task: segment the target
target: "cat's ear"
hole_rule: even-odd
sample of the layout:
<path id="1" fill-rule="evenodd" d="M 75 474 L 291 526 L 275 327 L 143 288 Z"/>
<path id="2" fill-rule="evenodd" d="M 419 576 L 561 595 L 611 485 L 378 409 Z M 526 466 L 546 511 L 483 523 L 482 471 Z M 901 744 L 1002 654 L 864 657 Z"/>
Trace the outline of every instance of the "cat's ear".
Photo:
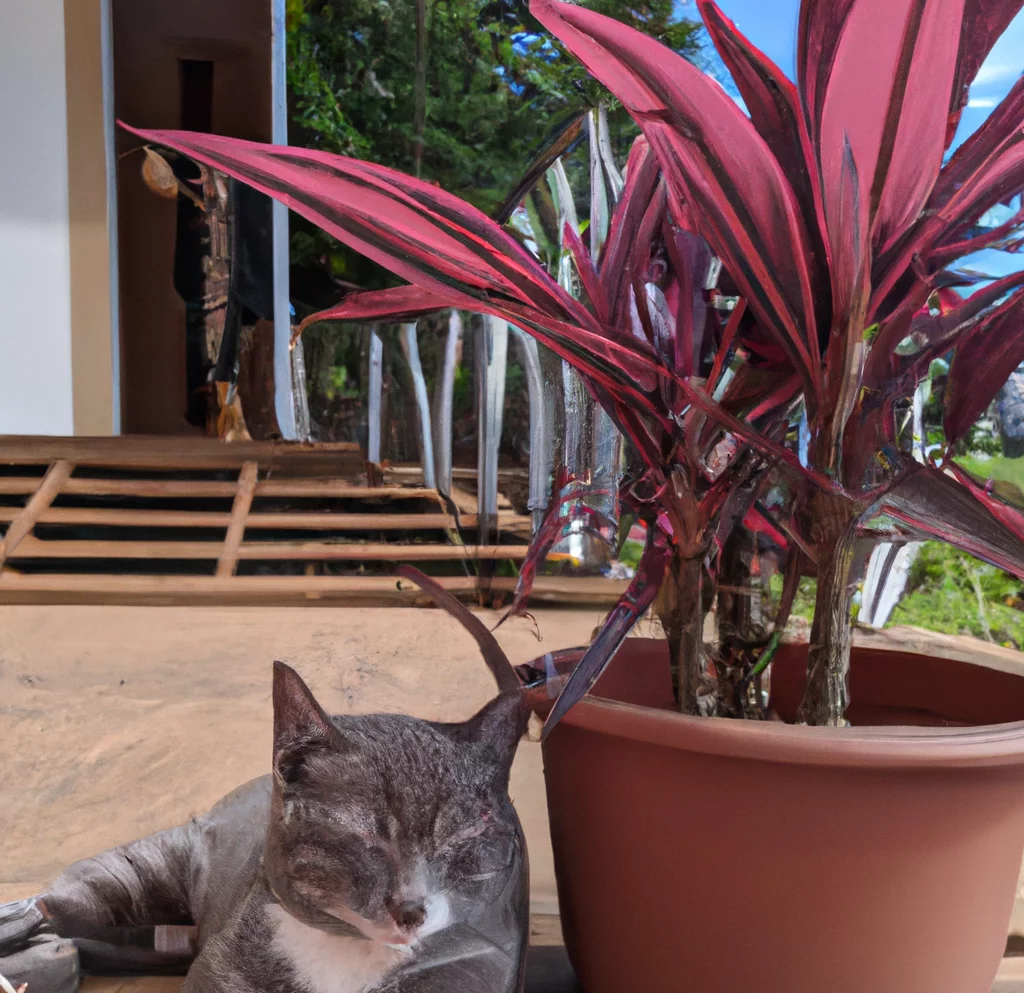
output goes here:
<path id="1" fill-rule="evenodd" d="M 455 737 L 462 743 L 474 748 L 485 757 L 488 765 L 500 779 L 506 780 L 520 739 L 526 732 L 530 712 L 522 692 L 500 694 L 469 720 L 454 727 Z"/>
<path id="2" fill-rule="evenodd" d="M 306 684 L 294 669 L 279 661 L 275 661 L 273 676 L 274 742 L 274 769 L 284 782 L 294 781 L 303 758 L 312 750 L 337 745 L 340 736 L 330 719 L 317 702 Z"/>

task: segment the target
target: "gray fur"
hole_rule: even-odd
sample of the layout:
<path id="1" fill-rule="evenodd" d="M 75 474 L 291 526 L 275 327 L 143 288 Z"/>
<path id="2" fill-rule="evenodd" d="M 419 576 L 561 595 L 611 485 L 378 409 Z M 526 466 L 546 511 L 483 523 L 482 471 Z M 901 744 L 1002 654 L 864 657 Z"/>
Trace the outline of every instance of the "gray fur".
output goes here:
<path id="1" fill-rule="evenodd" d="M 510 765 L 528 717 L 520 695 L 502 695 L 464 724 L 439 724 L 397 715 L 327 717 L 296 673 L 279 663 L 275 665 L 273 773 L 236 789 L 207 813 L 182 825 L 74 864 L 39 900 L 57 934 L 81 938 L 111 928 L 193 923 L 198 926 L 198 954 L 185 982 L 184 993 L 312 993 L 278 938 L 278 930 L 312 936 L 312 945 L 380 953 L 397 964 L 363 993 L 514 993 L 522 987 L 528 916 L 528 878 L 525 842 L 507 791 Z M 426 935 L 431 922 L 446 925 Z"/>

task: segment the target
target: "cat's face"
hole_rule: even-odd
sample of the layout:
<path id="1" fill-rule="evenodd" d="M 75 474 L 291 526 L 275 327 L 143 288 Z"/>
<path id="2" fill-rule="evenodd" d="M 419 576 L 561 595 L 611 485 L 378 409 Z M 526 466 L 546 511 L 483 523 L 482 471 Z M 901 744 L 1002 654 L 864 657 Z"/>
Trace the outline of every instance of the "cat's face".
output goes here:
<path id="1" fill-rule="evenodd" d="M 397 715 L 373 715 L 328 719 L 296 673 L 278 662 L 274 682 L 275 729 L 273 806 L 265 854 L 267 877 L 284 908 L 307 924 L 341 934 L 359 934 L 382 943 L 407 947 L 495 901 L 521 862 L 517 823 L 507 793 L 509 770 L 518 740 L 524 734 L 527 715 L 520 699 L 500 696 L 466 724 L 442 725 Z"/>

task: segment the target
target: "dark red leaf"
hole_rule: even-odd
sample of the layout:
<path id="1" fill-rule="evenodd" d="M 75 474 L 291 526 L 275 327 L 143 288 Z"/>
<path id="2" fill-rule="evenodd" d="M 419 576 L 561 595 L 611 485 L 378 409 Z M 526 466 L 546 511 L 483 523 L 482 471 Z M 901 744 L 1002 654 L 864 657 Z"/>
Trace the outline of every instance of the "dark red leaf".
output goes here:
<path id="1" fill-rule="evenodd" d="M 980 234 L 953 242 L 948 242 L 932 250 L 927 259 L 930 266 L 937 268 L 946 266 L 961 257 L 988 248 L 994 248 L 1002 250 L 1012 250 L 1017 241 L 1015 236 L 1020 229 L 1024 227 L 1024 208 L 1005 222 Z"/>
<path id="2" fill-rule="evenodd" d="M 958 61 L 952 89 L 946 140 L 947 148 L 954 138 L 962 111 L 968 100 L 969 88 L 983 62 L 995 43 L 1024 5 L 1024 0 L 966 0 L 961 25 Z"/>
<path id="3" fill-rule="evenodd" d="M 944 427 L 948 443 L 956 443 L 985 411 L 1009 376 L 1024 360 L 1024 290 L 1019 290 L 1005 302 L 977 323 L 957 345 L 947 381 L 945 396 Z"/>
<path id="4" fill-rule="evenodd" d="M 591 258 L 578 233 L 570 223 L 566 222 L 563 229 L 563 244 L 571 253 L 584 290 L 589 298 L 596 316 L 603 323 L 610 323 L 611 319 L 607 297 Z"/>
<path id="5" fill-rule="evenodd" d="M 837 50 L 845 24 L 855 0 L 803 0 L 800 6 L 797 52 L 797 77 L 807 120 L 807 127 L 813 147 L 817 148 L 821 129 L 822 112 Z"/>
<path id="6" fill-rule="evenodd" d="M 492 297 L 541 309 L 557 318 L 597 329 L 587 311 L 554 282 L 531 254 L 495 222 L 457 197 L 433 185 L 381 166 L 317 150 L 268 145 L 214 135 L 126 128 L 148 141 L 165 145 L 244 182 L 281 201 L 340 240 L 410 282 L 442 293 L 456 288 L 467 297 L 462 305 L 468 308 L 475 297 Z"/>
<path id="7" fill-rule="evenodd" d="M 917 536 L 935 538 L 946 542 L 998 567 L 1024 578 L 1024 542 L 1019 529 L 1009 526 L 1007 520 L 996 514 L 977 493 L 941 470 L 912 463 L 904 471 L 900 479 L 880 501 L 879 510 L 899 522 Z"/>
<path id="8" fill-rule="evenodd" d="M 869 309 L 869 319 L 879 312 L 892 290 L 911 266 L 915 257 L 928 254 L 934 246 L 940 245 L 995 204 L 1016 193 L 1024 186 L 1024 130 L 1017 125 L 1017 130 L 1009 129 L 980 166 L 961 183 L 944 202 L 941 197 L 933 199 L 934 203 L 893 250 L 888 253 L 876 275 L 877 282 Z M 946 184 L 946 175 L 953 163 L 943 173 L 940 183 Z"/>
<path id="9" fill-rule="evenodd" d="M 1024 112 L 1024 74 L 1015 83 L 1009 92 L 975 132 L 970 135 L 954 152 L 947 166 L 943 169 L 929 202 L 929 207 L 934 209 L 942 206 L 987 163 L 993 154 L 1012 132 L 1019 129 Z"/>
<path id="10" fill-rule="evenodd" d="M 698 0 L 705 27 L 732 76 L 751 116 L 751 120 L 772 151 L 786 175 L 800 206 L 815 256 L 815 263 L 811 268 L 815 298 L 822 298 L 815 309 L 818 325 L 827 327 L 832 312 L 829 299 L 828 248 L 823 238 L 825 219 L 817 161 L 796 87 L 780 69 L 748 40 L 711 0 Z"/>
<path id="11" fill-rule="evenodd" d="M 660 163 L 674 197 L 685 200 L 696 213 L 701 233 L 723 261 L 749 305 L 790 355 L 814 396 L 819 392 L 820 368 L 808 258 L 808 240 L 798 203 L 778 162 L 752 124 L 718 84 L 680 56 L 645 35 L 610 18 L 559 0 L 532 0 L 531 11 L 617 96 L 643 129 Z"/>
<path id="12" fill-rule="evenodd" d="M 567 683 L 546 720 L 543 733 L 545 738 L 568 711 L 585 696 L 605 670 L 622 643 L 656 597 L 672 554 L 668 537 L 658 529 L 651 526 L 648 530 L 647 545 L 629 587 L 612 610 Z"/>
<path id="13" fill-rule="evenodd" d="M 627 163 L 624 190 L 610 220 L 608 237 L 599 260 L 599 266 L 613 322 L 620 327 L 628 322 L 628 300 L 631 281 L 627 276 L 629 256 L 637 240 L 637 232 L 650 205 L 656 194 L 660 178 L 660 167 L 645 138 L 641 136 L 633 143 Z"/>
<path id="14" fill-rule="evenodd" d="M 550 501 L 541 526 L 532 537 L 528 553 L 520 566 L 512 603 L 495 627 L 499 626 L 511 617 L 524 613 L 539 567 L 544 561 L 553 545 L 577 528 L 599 534 L 615 524 L 586 504 L 586 497 L 596 495 L 588 483 L 581 483 L 562 468 L 554 482 Z"/>
<path id="15" fill-rule="evenodd" d="M 485 662 L 495 679 L 500 691 L 504 693 L 521 692 L 521 683 L 516 671 L 493 635 L 481 621 L 465 606 L 430 577 L 425 576 L 420 570 L 408 565 L 400 565 L 396 571 L 398 575 L 411 580 L 425 592 L 441 607 L 457 619 L 477 643 Z"/>

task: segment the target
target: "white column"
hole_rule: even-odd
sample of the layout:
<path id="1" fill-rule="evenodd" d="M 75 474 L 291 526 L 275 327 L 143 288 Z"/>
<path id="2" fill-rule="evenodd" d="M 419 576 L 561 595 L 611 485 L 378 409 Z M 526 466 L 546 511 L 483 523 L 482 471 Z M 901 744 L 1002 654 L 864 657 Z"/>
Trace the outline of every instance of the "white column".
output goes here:
<path id="1" fill-rule="evenodd" d="M 289 272 L 289 237 L 288 208 L 275 199 L 272 206 L 273 230 L 274 334 L 275 338 L 274 357 L 275 409 L 280 430 L 286 439 L 295 439 L 297 435 L 294 383 L 290 348 L 291 326 Z M 271 0 L 272 28 L 272 142 L 278 145 L 287 145 L 287 60 L 286 47 L 285 0 Z M 300 397 L 298 402 L 305 403 L 305 397 Z"/>

